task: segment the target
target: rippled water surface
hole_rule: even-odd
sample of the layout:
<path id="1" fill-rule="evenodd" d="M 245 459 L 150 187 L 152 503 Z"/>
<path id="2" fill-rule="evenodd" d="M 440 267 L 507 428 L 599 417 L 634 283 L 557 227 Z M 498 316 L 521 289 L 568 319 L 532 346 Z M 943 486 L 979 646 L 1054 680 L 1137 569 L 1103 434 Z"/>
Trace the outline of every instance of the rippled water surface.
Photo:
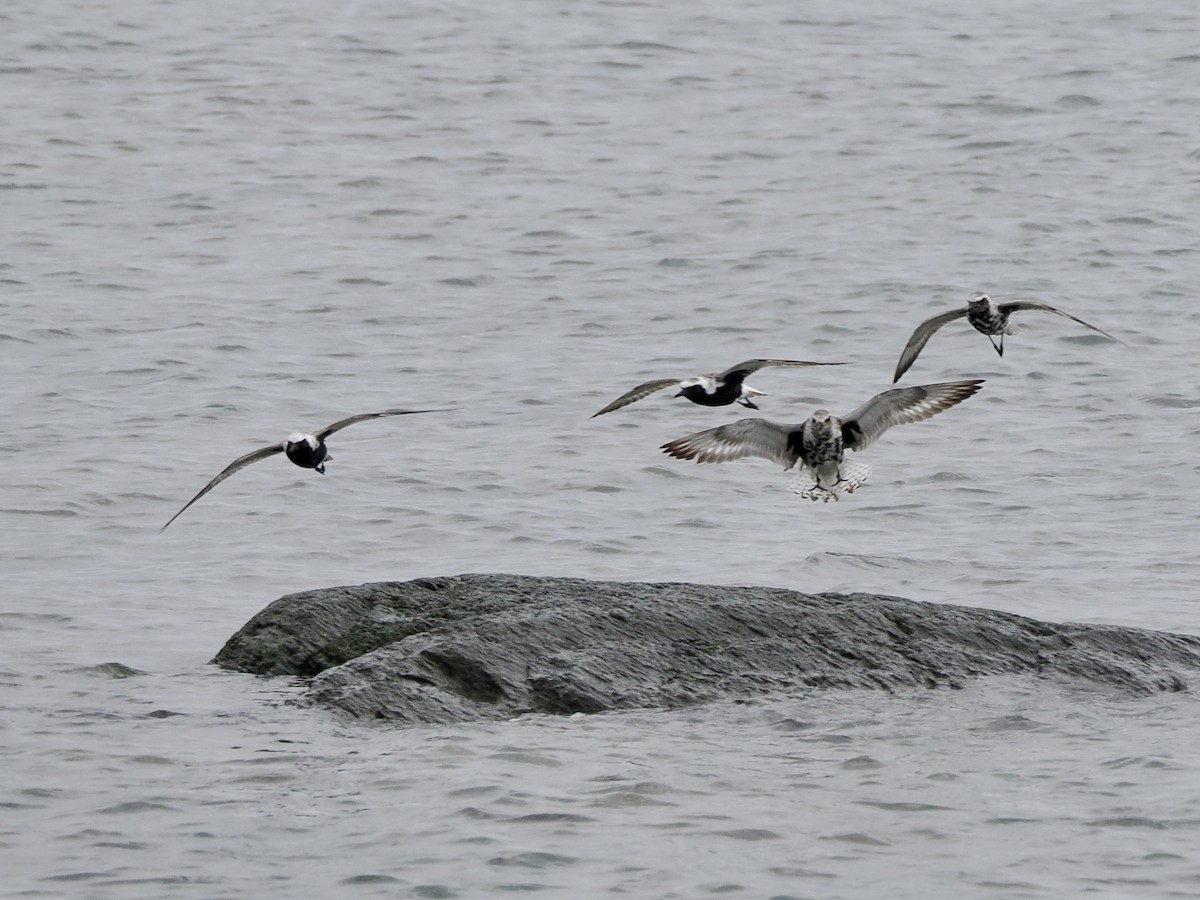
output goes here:
<path id="1" fill-rule="evenodd" d="M 868 897 L 931 897 L 1194 896 L 1200 889 L 1196 703 L 1189 694 L 1132 701 L 1081 687 L 995 679 L 958 692 L 811 695 L 692 710 L 409 730 L 365 728 L 285 704 L 297 685 L 219 672 L 206 664 L 228 635 L 279 594 L 326 585 L 481 571 L 873 591 L 1065 619 L 1197 632 L 1200 389 L 1196 219 L 1200 189 L 1200 15 L 1185 4 L 705 4 L 501 2 L 497 4 L 14 2 L 0 10 L 0 464 L 5 601 L 0 604 L 0 894 L 77 897 L 409 896 Z M 979 290 L 1054 303 L 1121 338 L 1118 344 L 1061 318 L 1026 312 L 1001 358 L 962 321 L 937 333 L 902 384 L 985 377 L 983 392 L 928 423 L 895 429 L 862 455 L 875 469 L 865 488 L 836 504 L 811 504 L 786 491 L 790 477 L 761 459 L 701 467 L 662 456 L 662 441 L 740 417 L 740 408 L 701 409 L 661 393 L 598 420 L 589 416 L 635 383 L 771 356 L 847 362 L 845 367 L 761 371 L 762 416 L 795 423 L 822 406 L 844 414 L 886 387 L 914 324 Z M 350 413 L 391 407 L 454 407 L 449 413 L 364 423 L 335 436 L 325 478 L 271 458 L 227 480 L 160 535 L 159 527 L 234 456 Z"/>

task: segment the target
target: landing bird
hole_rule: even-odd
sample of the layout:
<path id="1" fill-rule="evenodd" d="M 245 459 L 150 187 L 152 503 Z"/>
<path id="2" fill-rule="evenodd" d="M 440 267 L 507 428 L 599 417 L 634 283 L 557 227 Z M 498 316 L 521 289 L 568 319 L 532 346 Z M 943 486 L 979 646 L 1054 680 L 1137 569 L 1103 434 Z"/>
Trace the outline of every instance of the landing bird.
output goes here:
<path id="1" fill-rule="evenodd" d="M 752 417 L 693 434 L 662 445 L 663 452 L 680 459 L 695 459 L 697 463 L 729 461 L 750 456 L 776 461 L 787 470 L 800 463 L 800 474 L 789 487 L 805 499 L 839 500 L 839 492 L 853 493 L 870 475 L 870 465 L 844 459 L 845 449 L 860 451 L 871 444 L 892 426 L 924 420 L 965 400 L 979 390 L 984 380 L 966 380 L 894 389 L 880 393 L 843 418 L 834 417 L 826 410 L 817 410 L 808 421 L 790 426 Z"/>
<path id="2" fill-rule="evenodd" d="M 336 432 L 359 422 L 383 417 L 433 412 L 446 410 L 409 410 L 395 409 L 381 412 L 360 414 L 343 419 L 317 432 L 311 433 L 293 433 L 279 443 L 253 451 L 235 460 L 215 477 L 160 529 L 160 533 L 193 504 L 220 483 L 239 470 L 255 462 L 282 452 L 297 466 L 314 469 L 320 474 L 325 474 L 325 462 L 333 460 L 328 454 L 325 439 Z"/>
<path id="3" fill-rule="evenodd" d="M 744 383 L 744 378 L 765 367 L 804 367 L 845 364 L 773 359 L 750 359 L 731 367 L 717 374 L 702 375 L 684 379 L 671 378 L 648 381 L 632 389 L 593 415 L 593 418 L 621 408 L 667 387 L 676 386 L 680 389 L 675 397 L 683 396 L 697 404 L 705 406 L 723 406 L 737 402 L 748 408 L 759 409 L 750 398 L 768 395 Z"/>
<path id="4" fill-rule="evenodd" d="M 963 317 L 978 331 L 987 336 L 999 355 L 1003 357 L 1003 339 L 1005 335 L 1016 335 L 1021 330 L 1009 324 L 1009 317 L 1013 312 L 1027 310 L 1048 312 L 1070 319 L 1113 340 L 1118 340 L 1106 332 L 1068 313 L 1049 305 L 1034 301 L 1016 301 L 996 304 L 987 293 L 973 293 L 965 307 L 931 317 L 917 327 L 902 352 L 895 371 L 894 384 L 910 368 L 921 351 L 936 331 L 951 321 Z M 999 343 L 994 339 L 999 335 Z"/>

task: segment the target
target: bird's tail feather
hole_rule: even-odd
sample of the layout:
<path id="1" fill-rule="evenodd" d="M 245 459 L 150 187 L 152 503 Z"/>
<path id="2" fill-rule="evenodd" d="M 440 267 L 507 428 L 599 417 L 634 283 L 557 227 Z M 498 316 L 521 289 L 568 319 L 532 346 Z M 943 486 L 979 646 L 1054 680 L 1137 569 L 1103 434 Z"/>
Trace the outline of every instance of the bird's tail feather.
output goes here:
<path id="1" fill-rule="evenodd" d="M 806 467 L 802 469 L 794 480 L 790 483 L 789 488 L 800 496 L 815 501 L 820 499 L 826 501 L 840 499 L 841 492 L 852 493 L 866 481 L 871 471 L 870 465 L 856 460 L 843 460 L 839 468 L 839 478 L 833 485 L 822 485 L 812 471 Z"/>

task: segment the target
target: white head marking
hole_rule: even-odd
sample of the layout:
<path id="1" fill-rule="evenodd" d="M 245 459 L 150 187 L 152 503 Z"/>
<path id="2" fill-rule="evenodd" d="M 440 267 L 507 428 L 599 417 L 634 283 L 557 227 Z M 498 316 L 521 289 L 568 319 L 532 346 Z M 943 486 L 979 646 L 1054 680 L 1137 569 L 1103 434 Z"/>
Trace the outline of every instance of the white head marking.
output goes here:
<path id="1" fill-rule="evenodd" d="M 701 375 L 686 379 L 680 382 L 679 387 L 681 390 L 690 387 L 697 386 L 701 386 L 707 394 L 711 394 L 716 391 L 717 385 L 714 379 L 708 376 Z"/>

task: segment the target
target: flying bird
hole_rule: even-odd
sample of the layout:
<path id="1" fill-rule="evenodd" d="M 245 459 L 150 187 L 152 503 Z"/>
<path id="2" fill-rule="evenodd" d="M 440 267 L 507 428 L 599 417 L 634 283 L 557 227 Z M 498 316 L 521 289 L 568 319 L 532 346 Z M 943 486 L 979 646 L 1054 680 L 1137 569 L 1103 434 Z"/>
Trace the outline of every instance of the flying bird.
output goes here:
<path id="1" fill-rule="evenodd" d="M 446 410 L 416 410 L 394 409 L 380 412 L 359 414 L 340 420 L 322 430 L 311 433 L 292 433 L 284 440 L 270 446 L 258 449 L 236 459 L 215 477 L 160 529 L 160 533 L 193 504 L 220 483 L 239 470 L 255 462 L 283 452 L 291 462 L 300 467 L 314 469 L 320 474 L 325 474 L 325 463 L 333 459 L 328 454 L 325 439 L 348 426 L 364 421 L 383 417 L 434 412 Z"/>
<path id="2" fill-rule="evenodd" d="M 1009 324 L 1011 314 L 1018 311 L 1031 310 L 1052 313 L 1072 320 L 1113 340 L 1118 340 L 1106 332 L 1070 314 L 1047 304 L 1033 301 L 994 302 L 988 294 L 979 292 L 971 295 L 965 307 L 936 315 L 923 322 L 916 328 L 902 352 L 894 374 L 894 384 L 909 369 L 935 332 L 951 321 L 963 317 L 979 332 L 988 336 L 998 354 L 1003 357 L 1003 340 L 1005 335 L 1016 335 L 1021 330 Z M 994 339 L 999 335 L 999 343 Z"/>
<path id="3" fill-rule="evenodd" d="M 705 406 L 723 406 L 737 402 L 748 408 L 759 409 L 750 398 L 768 395 L 744 383 L 745 378 L 764 367 L 804 367 L 845 364 L 775 359 L 751 359 L 740 363 L 717 374 L 701 375 L 685 379 L 671 378 L 648 381 L 632 389 L 593 415 L 592 418 L 614 411 L 668 387 L 677 386 L 679 390 L 675 397 L 683 396 L 697 404 Z"/>
<path id="4" fill-rule="evenodd" d="M 841 419 L 825 410 L 817 410 L 805 423 L 781 424 L 758 418 L 747 418 L 665 443 L 661 448 L 667 455 L 700 463 L 729 461 L 746 457 L 759 457 L 780 463 L 786 471 L 799 463 L 800 473 L 789 488 L 807 499 L 838 500 L 840 491 L 851 493 L 864 483 L 871 471 L 869 464 L 844 459 L 844 450 L 862 451 L 892 426 L 922 421 L 963 401 L 978 391 L 984 381 L 977 379 L 891 389 L 877 395 Z"/>

